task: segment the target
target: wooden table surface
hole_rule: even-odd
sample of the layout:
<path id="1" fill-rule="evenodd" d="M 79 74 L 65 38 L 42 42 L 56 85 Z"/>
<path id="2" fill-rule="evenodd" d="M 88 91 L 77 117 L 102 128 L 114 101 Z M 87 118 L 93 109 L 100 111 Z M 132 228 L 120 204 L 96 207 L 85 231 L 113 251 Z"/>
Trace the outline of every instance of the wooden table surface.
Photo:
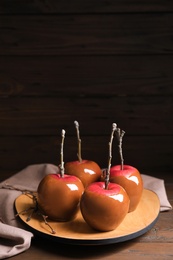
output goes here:
<path id="1" fill-rule="evenodd" d="M 17 260 L 23 259 L 28 260 L 32 259 L 36 260 L 53 259 L 95 259 L 102 259 L 111 260 L 116 258 L 123 259 L 173 259 L 173 211 L 169 211 L 167 212 L 161 212 L 157 221 L 155 225 L 148 232 L 141 236 L 132 240 L 120 243 L 108 245 L 90 246 L 78 246 L 62 244 L 53 242 L 40 237 L 36 237 L 32 240 L 31 247 L 26 251 L 16 256 L 11 258 Z M 166 182 L 165 185 L 168 197 L 171 204 L 173 207 L 173 182 Z"/>

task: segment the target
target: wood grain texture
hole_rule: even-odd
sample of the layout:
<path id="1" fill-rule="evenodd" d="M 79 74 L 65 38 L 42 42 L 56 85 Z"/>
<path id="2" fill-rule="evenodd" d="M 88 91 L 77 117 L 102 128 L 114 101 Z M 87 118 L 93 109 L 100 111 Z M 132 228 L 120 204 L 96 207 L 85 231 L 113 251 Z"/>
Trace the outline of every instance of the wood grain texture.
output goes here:
<path id="1" fill-rule="evenodd" d="M 173 15 L 172 13 L 147 13 L 140 14 L 123 14 L 95 15 L 91 14 L 87 15 L 42 15 L 34 16 L 30 15 L 24 16 L 25 15 L 14 16 L 12 20 L 10 15 L 1 16 L 0 39 L 0 55 L 72 55 L 122 55 L 126 54 L 130 55 L 145 54 L 168 54 L 173 53 L 172 27 Z"/>
<path id="2" fill-rule="evenodd" d="M 11 14 L 53 14 L 62 14 L 67 13 L 65 14 L 76 13 L 114 13 L 125 12 L 129 13 L 134 12 L 168 12 L 173 11 L 173 6 L 172 1 L 166 0 L 165 1 L 159 0 L 152 0 L 138 1 L 118 0 L 117 1 L 111 0 L 107 1 L 103 0 L 98 1 L 96 0 L 90 0 L 82 2 L 78 0 L 72 2 L 69 0 L 65 1 L 61 0 L 59 1 L 53 0 L 45 1 L 35 0 L 31 1 L 13 0 L 1 0 L 0 5 L 0 13 Z"/>
<path id="3" fill-rule="evenodd" d="M 170 120 L 170 115 L 173 114 L 173 109 L 172 105 L 173 101 L 173 97 L 132 97 L 120 98 L 116 97 L 104 98 L 72 98 L 52 97 L 50 98 L 26 98 L 2 99 L 0 105 L 0 134 L 3 135 L 46 135 L 59 134 L 62 128 L 65 128 L 67 135 L 75 135 L 74 120 L 78 120 L 81 130 L 81 134 L 84 135 L 98 136 L 103 135 L 109 136 L 111 131 L 112 123 L 115 122 L 129 135 L 136 135 L 140 136 L 145 135 L 149 135 L 153 136 L 158 135 L 171 135 L 173 131 L 173 126 Z"/>
<path id="4" fill-rule="evenodd" d="M 0 68 L 0 98 L 9 97 L 19 97 L 23 96 L 30 97 L 68 97 L 80 99 L 85 98 L 110 98 L 119 97 L 120 100 L 129 96 L 142 97 L 140 96 L 159 97 L 173 97 L 173 75 L 172 71 L 173 63 L 172 55 L 136 56 L 131 56 L 75 56 L 71 57 L 67 56 L 58 57 L 42 56 L 33 57 L 19 56 L 1 57 Z"/>
<path id="5" fill-rule="evenodd" d="M 173 125 L 172 121 L 173 107 L 173 75 L 172 71 L 173 63 L 173 39 L 172 35 L 173 5 L 171 1 L 130 1 L 125 0 L 119 1 L 89 1 L 85 2 L 75 1 L 31 1 L 1 0 L 0 5 L 0 141 L 0 146 L 2 179 L 19 170 L 29 164 L 46 162 L 48 161 L 57 164 L 59 157 L 60 132 L 63 127 L 67 131 L 66 146 L 66 161 L 76 157 L 76 136 L 73 121 L 78 119 L 81 129 L 83 155 L 97 161 L 104 167 L 107 163 L 107 149 L 112 123 L 116 122 L 126 133 L 123 143 L 126 162 L 134 165 L 143 171 L 153 174 L 160 172 L 172 172 L 172 139 Z M 118 159 L 116 155 L 114 159 L 117 163 Z"/>
<path id="6" fill-rule="evenodd" d="M 52 244 L 44 240 L 36 241 L 33 242 L 33 247 L 21 255 L 15 256 L 13 260 L 21 260 L 24 255 L 26 260 L 31 259 L 31 256 L 35 257 L 39 260 L 46 259 L 50 257 L 54 260 L 54 259 L 58 260 L 63 259 L 63 260 L 76 259 L 78 257 L 85 260 L 92 259 L 111 260 L 114 258 L 118 257 L 123 260 L 128 260 L 129 256 L 140 259 L 144 259 L 148 260 L 153 259 L 158 259 L 160 260 L 165 258 L 168 259 L 172 259 L 173 251 L 171 243 L 136 243 L 136 241 L 132 242 L 127 242 L 116 245 L 118 246 L 113 245 L 97 247 L 91 247 L 86 249 L 85 247 L 79 247 L 63 245 L 58 245 L 54 243 Z M 43 247 L 43 243 L 46 244 L 46 248 Z"/>
<path id="7" fill-rule="evenodd" d="M 15 136 L 0 137 L 0 143 L 1 173 L 2 171 L 1 180 L 5 178 L 5 172 L 7 171 L 13 173 L 22 169 L 31 164 L 46 163 L 51 163 L 59 165 L 60 161 L 60 140 L 55 136 L 35 136 L 25 136 L 13 137 Z M 171 163 L 172 159 L 172 149 L 173 137 L 144 137 L 134 136 L 132 137 L 126 137 L 123 148 L 125 163 L 137 167 L 141 173 L 146 173 L 150 175 L 157 176 L 164 178 L 164 176 L 159 176 L 159 172 L 166 172 L 170 174 L 170 181 L 172 174 L 173 168 Z M 88 159 L 96 161 L 102 168 L 107 167 L 108 159 L 108 144 L 109 136 L 89 136 L 87 137 L 83 137 L 82 146 L 82 155 L 83 159 Z M 77 146 L 75 137 L 66 137 L 66 140 L 64 150 L 64 162 L 77 160 Z M 113 152 L 112 165 L 120 163 L 118 151 L 116 146 L 113 146 Z"/>

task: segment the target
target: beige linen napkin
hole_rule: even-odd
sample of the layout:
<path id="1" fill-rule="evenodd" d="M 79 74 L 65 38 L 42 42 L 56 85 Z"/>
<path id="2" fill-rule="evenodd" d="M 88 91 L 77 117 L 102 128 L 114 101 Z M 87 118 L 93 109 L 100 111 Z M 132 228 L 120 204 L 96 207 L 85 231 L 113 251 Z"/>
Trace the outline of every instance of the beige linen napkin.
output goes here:
<path id="1" fill-rule="evenodd" d="M 36 191 L 38 184 L 42 178 L 46 175 L 50 173 L 55 173 L 58 171 L 58 167 L 50 164 L 40 164 L 38 165 L 32 165 L 27 167 L 21 171 L 14 175 L 8 179 L 0 183 L 0 259 L 4 259 L 18 254 L 28 249 L 30 246 L 33 235 L 32 233 L 26 230 L 26 228 L 15 215 L 14 202 L 17 197 L 21 194 L 21 190 L 25 190 Z M 11 188 L 13 185 L 14 189 Z"/>
<path id="2" fill-rule="evenodd" d="M 152 191 L 156 193 L 160 201 L 160 211 L 167 211 L 172 209 L 172 207 L 168 200 L 165 188 L 164 180 L 162 179 L 157 178 L 147 175 L 141 174 L 142 176 L 144 187 L 146 189 L 152 190 Z"/>
<path id="3" fill-rule="evenodd" d="M 19 229 L 21 228 L 12 227 L 9 225 L 5 225 L 7 224 L 0 223 L 0 259 L 8 258 L 15 255 L 20 253 L 24 251 L 29 248 L 31 243 L 31 239 L 33 236 L 34 235 L 30 232 L 28 232 L 25 230 Z"/>
<path id="4" fill-rule="evenodd" d="M 31 165 L 22 170 L 8 179 L 0 183 L 0 246 L 0 259 L 7 258 L 20 253 L 28 249 L 30 246 L 33 235 L 32 233 L 26 230 L 26 226 L 23 225 L 18 218 L 15 217 L 14 200 L 21 194 L 20 190 L 24 191 L 27 190 L 32 191 L 36 191 L 39 183 L 44 176 L 50 173 L 56 173 L 59 171 L 58 167 L 52 164 L 38 164 L 34 165 Z M 160 200 L 160 211 L 172 210 L 172 208 L 167 198 L 166 192 L 163 180 L 146 175 L 141 174 L 144 182 L 144 188 L 149 189 L 155 192 L 158 196 Z"/>

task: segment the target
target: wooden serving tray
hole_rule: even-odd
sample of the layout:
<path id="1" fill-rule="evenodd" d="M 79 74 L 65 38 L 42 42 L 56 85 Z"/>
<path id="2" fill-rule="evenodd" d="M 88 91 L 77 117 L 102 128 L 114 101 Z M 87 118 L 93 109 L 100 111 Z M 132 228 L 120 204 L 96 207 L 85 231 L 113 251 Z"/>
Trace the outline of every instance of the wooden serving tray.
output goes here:
<path id="1" fill-rule="evenodd" d="M 18 215 L 21 219 L 31 230 L 34 233 L 56 241 L 65 243 L 69 244 L 84 245 L 90 245 L 109 244 L 116 243 L 129 240 L 137 237 L 145 233 L 153 227 L 156 222 L 159 215 L 160 209 L 160 202 L 158 196 L 153 192 L 149 190 L 144 189 L 140 202 L 136 210 L 130 213 L 128 213 L 123 221 L 115 230 L 107 232 L 102 232 L 96 231 L 89 227 L 83 218 L 80 211 L 78 213 L 75 219 L 71 221 L 67 222 L 55 222 L 47 220 L 52 227 L 56 232 L 56 234 L 52 234 L 48 226 L 44 222 L 41 216 L 34 214 L 31 219 L 31 220 L 27 222 L 28 213 Z M 15 206 L 18 213 L 33 205 L 33 200 L 26 195 L 22 194 L 15 201 Z"/>

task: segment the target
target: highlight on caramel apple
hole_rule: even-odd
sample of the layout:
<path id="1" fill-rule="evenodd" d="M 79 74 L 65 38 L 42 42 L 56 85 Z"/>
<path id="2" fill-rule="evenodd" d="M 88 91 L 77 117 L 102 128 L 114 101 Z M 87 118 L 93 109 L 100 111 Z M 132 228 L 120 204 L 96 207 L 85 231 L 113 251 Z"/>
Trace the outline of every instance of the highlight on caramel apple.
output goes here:
<path id="1" fill-rule="evenodd" d="M 86 159 L 82 159 L 81 152 L 81 140 L 80 136 L 79 125 L 78 121 L 74 121 L 75 127 L 76 127 L 77 137 L 78 150 L 77 154 L 78 160 L 67 162 L 65 164 L 65 168 L 66 174 L 73 175 L 74 175 L 79 178 L 82 182 L 84 186 L 84 188 L 88 186 L 91 183 L 99 180 L 102 172 L 100 166 L 95 162 L 91 160 Z"/>
<path id="2" fill-rule="evenodd" d="M 81 196 L 84 190 L 83 184 L 80 179 L 75 176 L 66 174 L 65 169 L 64 171 L 63 151 L 65 135 L 65 131 L 63 128 L 62 132 L 61 151 L 61 162 L 59 166 L 60 170 L 60 173 L 51 173 L 45 176 L 41 181 L 38 186 L 37 192 L 38 194 L 38 204 L 42 211 L 51 219 L 57 221 L 66 221 L 70 220 L 74 218 L 79 208 L 79 204 Z"/>
<path id="3" fill-rule="evenodd" d="M 80 207 L 82 215 L 87 224 L 94 229 L 100 231 L 109 231 L 113 230 L 120 225 L 120 224 L 124 219 L 128 212 L 129 208 L 129 198 L 124 188 L 116 183 L 110 183 L 109 179 L 112 155 L 112 144 L 114 133 L 116 128 L 116 124 L 112 124 L 112 129 L 111 138 L 109 144 L 109 150 L 108 167 L 106 172 L 105 181 L 100 181 L 92 183 L 86 187 L 80 201 Z"/>
<path id="4" fill-rule="evenodd" d="M 120 129 L 121 128 L 116 128 L 116 131 L 115 131 L 118 142 L 120 161 L 121 161 L 120 165 L 116 165 L 111 167 L 110 170 L 110 181 L 114 183 L 116 183 L 122 186 L 126 191 L 130 199 L 130 201 L 129 212 L 130 212 L 134 211 L 137 207 L 139 203 L 142 196 L 143 188 L 143 181 L 140 172 L 134 167 L 130 165 L 124 165 L 124 161 L 122 149 L 122 140 L 125 133 L 126 132 Z"/>

